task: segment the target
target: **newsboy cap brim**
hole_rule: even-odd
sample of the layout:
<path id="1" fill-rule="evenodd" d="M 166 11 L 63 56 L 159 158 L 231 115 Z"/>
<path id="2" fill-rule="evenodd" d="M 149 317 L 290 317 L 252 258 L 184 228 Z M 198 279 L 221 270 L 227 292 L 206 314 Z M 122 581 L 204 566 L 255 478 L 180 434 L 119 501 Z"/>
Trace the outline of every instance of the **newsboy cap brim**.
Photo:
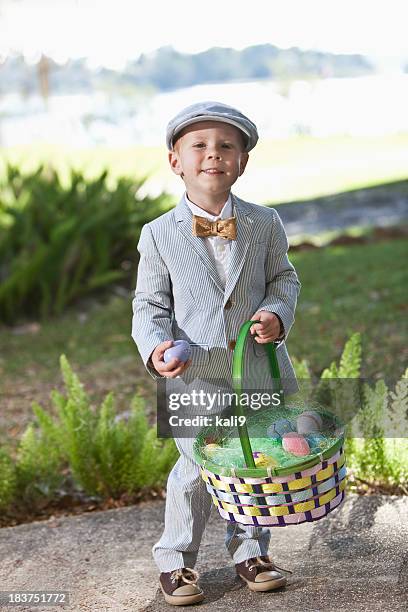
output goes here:
<path id="1" fill-rule="evenodd" d="M 249 151 L 254 148 L 258 140 L 258 134 L 256 126 L 252 121 L 238 110 L 228 105 L 222 103 L 210 101 L 206 101 L 191 105 L 181 111 L 168 123 L 166 133 L 166 143 L 169 150 L 173 150 L 174 145 L 177 135 L 186 127 L 202 121 L 217 121 L 233 125 L 243 133 L 245 141 L 245 151 Z"/>

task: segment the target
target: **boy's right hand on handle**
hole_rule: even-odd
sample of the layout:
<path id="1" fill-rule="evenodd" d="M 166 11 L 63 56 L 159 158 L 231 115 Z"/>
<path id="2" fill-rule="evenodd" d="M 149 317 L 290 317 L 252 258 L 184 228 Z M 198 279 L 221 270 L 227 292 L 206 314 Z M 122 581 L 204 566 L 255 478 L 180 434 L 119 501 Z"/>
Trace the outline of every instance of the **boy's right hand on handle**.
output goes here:
<path id="1" fill-rule="evenodd" d="M 156 371 L 162 376 L 170 378 L 175 378 L 181 374 L 190 366 L 192 359 L 190 358 L 186 363 L 176 358 L 173 359 L 167 363 L 163 360 L 164 352 L 173 345 L 173 340 L 168 340 L 158 345 L 154 350 L 150 358 Z"/>

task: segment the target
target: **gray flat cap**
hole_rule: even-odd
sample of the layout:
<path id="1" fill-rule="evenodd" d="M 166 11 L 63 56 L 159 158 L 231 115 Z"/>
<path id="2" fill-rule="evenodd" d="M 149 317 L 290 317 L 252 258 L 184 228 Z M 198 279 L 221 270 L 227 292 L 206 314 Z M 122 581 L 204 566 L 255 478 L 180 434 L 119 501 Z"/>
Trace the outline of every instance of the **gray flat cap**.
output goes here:
<path id="1" fill-rule="evenodd" d="M 192 124 L 202 121 L 218 121 L 230 124 L 236 127 L 242 131 L 246 140 L 246 146 L 245 151 L 249 151 L 254 148 L 258 140 L 258 134 L 256 126 L 253 122 L 238 110 L 233 107 L 219 102 L 211 101 L 204 101 L 189 106 L 180 111 L 167 125 L 166 136 L 166 143 L 169 150 L 173 150 L 174 139 L 177 134 L 184 128 Z"/>

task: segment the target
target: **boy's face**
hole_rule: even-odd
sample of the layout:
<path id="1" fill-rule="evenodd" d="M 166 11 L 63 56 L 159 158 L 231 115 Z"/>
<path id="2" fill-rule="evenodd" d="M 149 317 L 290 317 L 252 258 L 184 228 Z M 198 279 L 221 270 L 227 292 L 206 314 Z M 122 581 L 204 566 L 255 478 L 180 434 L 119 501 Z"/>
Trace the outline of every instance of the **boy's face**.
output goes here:
<path id="1" fill-rule="evenodd" d="M 244 151 L 243 136 L 238 128 L 225 123 L 214 121 L 203 121 L 184 128 L 174 146 L 174 150 L 169 153 L 169 162 L 174 173 L 183 177 L 188 194 L 200 197 L 210 196 L 215 197 L 219 195 L 227 198 L 230 188 L 244 171 L 248 158 L 248 153 Z"/>

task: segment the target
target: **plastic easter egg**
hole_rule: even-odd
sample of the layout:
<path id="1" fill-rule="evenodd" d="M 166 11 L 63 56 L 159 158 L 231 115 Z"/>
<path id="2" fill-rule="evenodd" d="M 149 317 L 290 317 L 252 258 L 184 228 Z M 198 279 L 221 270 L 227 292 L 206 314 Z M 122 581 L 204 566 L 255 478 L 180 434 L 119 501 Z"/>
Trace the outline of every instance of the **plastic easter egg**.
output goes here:
<path id="1" fill-rule="evenodd" d="M 210 456 L 219 449 L 221 448 L 220 445 L 219 445 L 215 443 L 210 443 L 205 446 L 205 453 Z"/>
<path id="2" fill-rule="evenodd" d="M 301 434 L 308 434 L 308 433 L 321 430 L 323 423 L 322 418 L 318 412 L 314 411 L 305 411 L 297 417 L 297 432 Z"/>
<path id="3" fill-rule="evenodd" d="M 190 346 L 188 342 L 184 340 L 176 340 L 171 347 L 167 349 L 164 353 L 163 358 L 165 363 L 169 363 L 172 359 L 177 358 L 183 362 L 185 362 L 189 359 L 191 354 L 191 350 Z"/>
<path id="4" fill-rule="evenodd" d="M 274 467 L 278 465 L 277 461 L 272 457 L 270 455 L 266 455 L 266 454 L 258 451 L 254 451 L 253 454 L 254 460 L 256 467 Z"/>
<path id="5" fill-rule="evenodd" d="M 310 454 L 310 449 L 309 445 L 307 441 L 302 435 L 297 432 L 289 432 L 284 434 L 282 438 L 282 445 L 285 451 L 292 454 L 296 456 L 304 456 Z"/>
<path id="6" fill-rule="evenodd" d="M 267 430 L 267 436 L 272 439 L 277 440 L 281 440 L 283 434 L 294 431 L 294 427 L 289 419 L 281 418 L 270 425 Z"/>
<path id="7" fill-rule="evenodd" d="M 326 445 L 327 440 L 325 436 L 322 434 L 318 432 L 308 433 L 307 438 L 310 447 L 314 452 L 318 452 L 322 450 Z"/>

